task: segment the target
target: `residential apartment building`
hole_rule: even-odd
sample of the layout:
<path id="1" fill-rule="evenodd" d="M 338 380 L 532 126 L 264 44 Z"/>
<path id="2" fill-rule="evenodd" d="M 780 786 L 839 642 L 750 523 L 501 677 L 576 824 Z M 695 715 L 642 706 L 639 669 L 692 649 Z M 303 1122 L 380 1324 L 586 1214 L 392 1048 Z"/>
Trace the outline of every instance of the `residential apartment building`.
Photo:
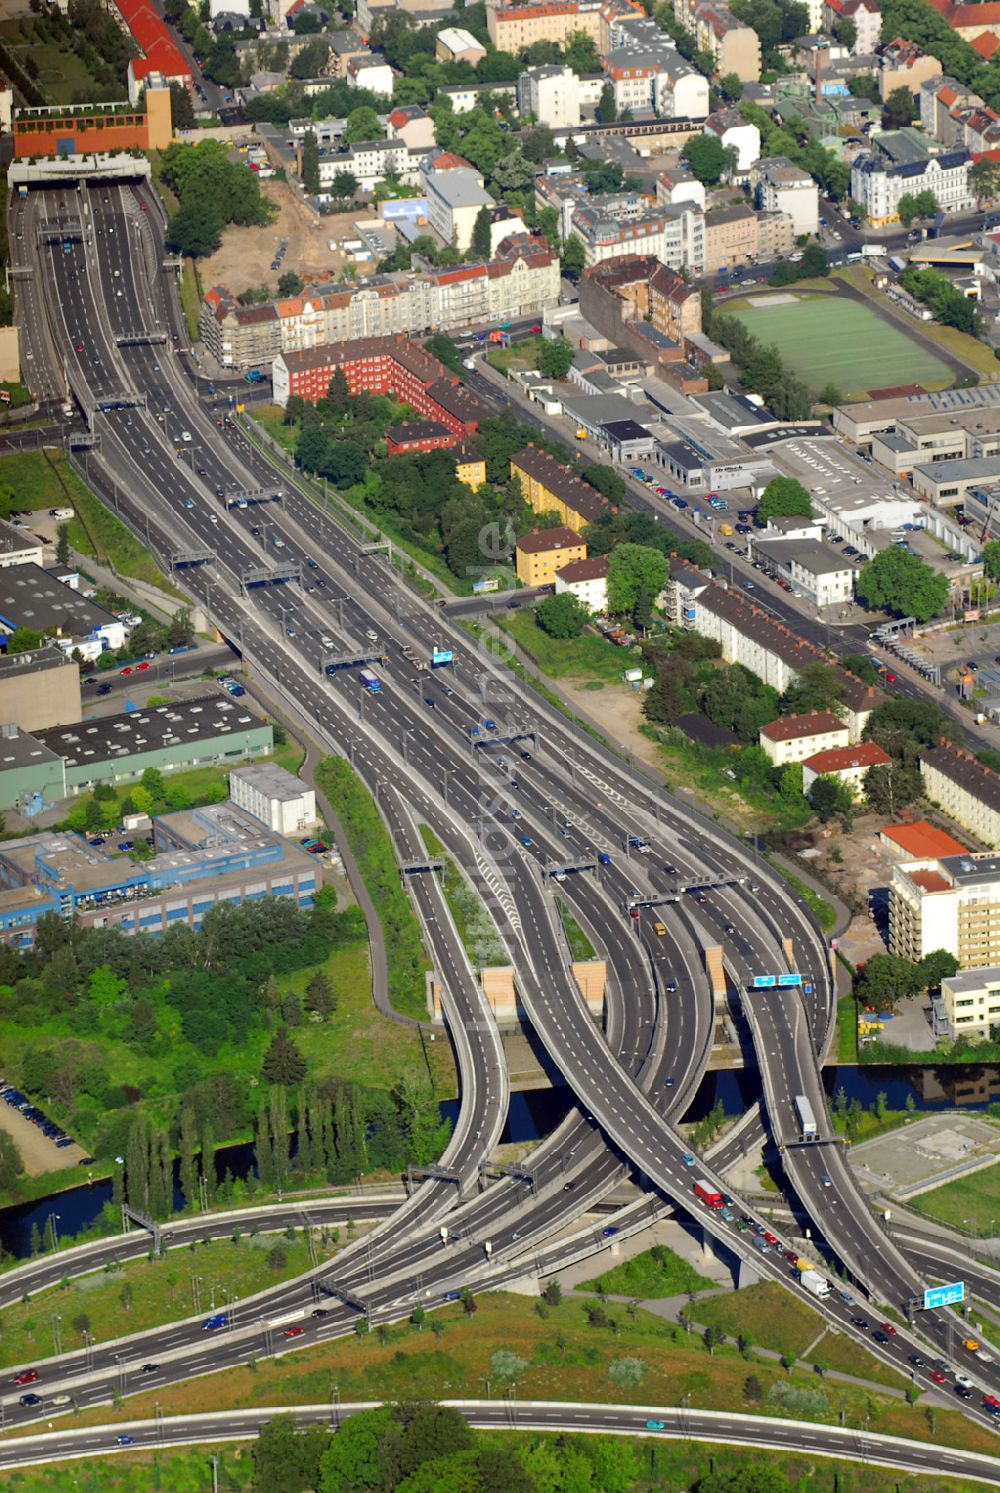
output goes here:
<path id="1" fill-rule="evenodd" d="M 510 475 L 519 481 L 523 498 L 536 513 L 557 513 L 562 525 L 577 534 L 589 523 L 613 511 L 606 498 L 554 457 L 529 443 L 527 447 L 510 459 Z"/>
<path id="2" fill-rule="evenodd" d="M 488 5 L 486 9 L 487 31 L 495 49 L 518 55 L 537 42 L 551 41 L 563 46 L 570 35 L 576 32 L 584 32 L 600 48 L 602 0 L 527 0 L 527 3 L 508 6 Z"/>
<path id="3" fill-rule="evenodd" d="M 987 1039 L 992 1036 L 994 1028 L 1000 1027 L 1000 965 L 990 967 L 965 970 L 941 979 L 940 1002 L 951 1037 Z"/>
<path id="4" fill-rule="evenodd" d="M 972 755 L 949 743 L 943 741 L 937 746 L 921 753 L 920 767 L 925 793 L 928 799 L 986 846 L 1000 847 L 1000 775 L 976 760 Z"/>
<path id="5" fill-rule="evenodd" d="M 325 396 L 335 370 L 343 370 L 351 393 L 387 394 L 408 405 L 428 420 L 438 422 L 454 435 L 465 437 L 474 435 L 484 409 L 448 369 L 419 345 L 402 336 L 360 339 L 277 356 L 273 365 L 274 400 L 283 408 L 294 394 L 313 404 Z"/>
<path id="6" fill-rule="evenodd" d="M 778 576 L 788 581 L 796 594 L 804 595 L 820 609 L 848 603 L 852 600 L 855 570 L 833 547 L 813 538 L 771 538 L 763 536 L 753 538 L 754 553 Z"/>
<path id="7" fill-rule="evenodd" d="M 990 852 L 897 863 L 892 869 L 889 891 L 889 951 L 916 962 L 935 950 L 948 950 L 963 967 L 978 970 L 1000 964 L 1000 857 Z"/>
<path id="8" fill-rule="evenodd" d="M 751 168 L 760 157 L 761 138 L 759 129 L 755 124 L 744 122 L 737 108 L 722 108 L 709 115 L 705 122 L 704 132 L 717 138 L 725 150 L 734 149 L 737 153 L 733 178 L 747 177 Z"/>
<path id="9" fill-rule="evenodd" d="M 1000 26 L 1000 7 L 995 0 L 984 0 L 984 4 L 972 0 L 927 0 L 932 8 L 945 19 L 949 26 L 965 40 L 974 45 L 980 37 L 993 34 Z M 984 57 L 991 54 L 980 52 Z"/>
<path id="10" fill-rule="evenodd" d="M 674 0 L 674 16 L 694 35 L 698 48 L 708 53 L 713 59 L 715 73 L 719 76 L 734 72 L 742 82 L 755 82 L 760 78 L 761 54 L 759 38 L 753 29 L 735 18 L 724 3 L 713 3 L 709 0 Z"/>
<path id="11" fill-rule="evenodd" d="M 700 273 L 704 261 L 704 217 L 700 210 L 687 202 L 654 210 L 642 209 L 636 216 L 622 216 L 629 208 L 629 199 L 614 194 L 593 197 L 576 208 L 573 214 L 573 229 L 583 244 L 587 268 L 610 259 L 637 255 L 648 255 L 675 269 L 684 267 Z"/>
<path id="12" fill-rule="evenodd" d="M 790 255 L 795 250 L 796 232 L 794 221 L 790 213 L 781 211 L 772 212 L 762 211 L 757 214 L 758 247 L 757 252 L 758 262 L 771 263 L 778 257 Z"/>
<path id="13" fill-rule="evenodd" d="M 558 571 L 572 562 L 586 560 L 587 545 L 573 529 L 563 526 L 544 530 L 535 530 L 517 540 L 515 547 L 515 573 L 522 584 L 529 586 L 553 585 Z"/>
<path id="14" fill-rule="evenodd" d="M 878 45 L 881 32 L 882 18 L 876 0 L 824 0 L 824 29 L 831 34 L 838 22 L 849 21 L 854 23 L 856 34 L 851 47 L 852 54 L 870 55 L 874 53 Z"/>
<path id="15" fill-rule="evenodd" d="M 983 98 L 948 74 L 924 80 L 919 89 L 920 124 L 925 134 L 945 145 L 965 143 L 961 133 L 956 133 L 955 117 L 966 111 L 984 107 Z"/>
<path id="16" fill-rule="evenodd" d="M 451 454 L 454 463 L 455 477 L 474 492 L 486 482 L 486 461 L 477 450 L 465 442 L 460 442 L 452 447 Z"/>
<path id="17" fill-rule="evenodd" d="M 757 213 L 747 204 L 736 205 L 709 209 L 704 215 L 704 273 L 708 274 L 724 269 L 747 264 L 758 255 Z"/>
<path id="18" fill-rule="evenodd" d="M 856 795 L 860 794 L 866 774 L 873 768 L 889 765 L 892 760 L 889 754 L 873 742 L 864 742 L 853 745 L 822 750 L 803 761 L 803 792 L 808 795 L 817 779 L 823 777 L 835 779 Z"/>
<path id="19" fill-rule="evenodd" d="M 943 69 L 941 62 L 933 55 L 924 52 L 913 42 L 898 37 L 882 48 L 879 60 L 879 86 L 881 99 L 886 100 L 891 92 L 904 85 L 916 96 L 925 82 L 942 77 Z"/>
<path id="20" fill-rule="evenodd" d="M 391 456 L 424 453 L 439 449 L 448 449 L 455 445 L 457 438 L 449 428 L 437 420 L 423 420 L 388 426 L 385 433 L 386 455 Z"/>
<path id="21" fill-rule="evenodd" d="M 557 572 L 555 578 L 555 594 L 571 593 L 591 614 L 607 612 L 607 583 L 609 560 L 608 555 L 599 555 L 571 562 Z"/>
<path id="22" fill-rule="evenodd" d="M 849 745 L 849 729 L 839 717 L 829 712 L 816 711 L 782 717 L 762 727 L 759 733 L 759 744 L 776 767 L 782 767 L 793 762 L 801 762 L 820 751 Z"/>
<path id="23" fill-rule="evenodd" d="M 425 170 L 421 172 L 421 182 L 428 201 L 428 215 L 430 224 L 446 244 L 450 244 L 461 252 L 469 249 L 476 220 L 483 206 L 491 210 L 497 204 L 484 187 L 482 176 L 470 167 L 445 171 Z"/>
<path id="24" fill-rule="evenodd" d="M 899 201 L 905 195 L 915 195 L 925 190 L 931 191 L 940 209 L 946 213 L 962 212 L 972 208 L 974 200 L 969 188 L 968 175 L 971 159 L 969 151 L 963 146 L 931 153 L 926 142 L 913 130 L 899 130 L 876 136 L 871 150 L 856 157 L 851 167 L 851 195 L 862 207 L 869 223 L 880 228 L 898 220 Z"/>
<path id="25" fill-rule="evenodd" d="M 518 80 L 518 104 L 521 120 L 532 118 L 549 128 L 574 127 L 580 125 L 580 89 L 578 76 L 570 67 L 548 65 L 530 68 L 521 74 Z"/>
<path id="26" fill-rule="evenodd" d="M 619 115 L 628 109 L 634 115 L 653 114 L 659 117 L 701 119 L 707 116 L 709 108 L 708 80 L 682 57 L 663 31 L 652 20 L 629 21 L 620 26 L 621 43 L 602 57 L 602 68 L 614 91 L 615 102 Z"/>
<path id="27" fill-rule="evenodd" d="M 558 302 L 560 274 L 559 258 L 542 239 L 517 234 L 501 244 L 490 262 L 373 276 L 363 284 L 351 282 L 325 289 L 315 289 L 262 306 L 241 307 L 224 287 L 214 287 L 206 293 L 200 313 L 201 336 L 209 350 L 226 367 L 243 369 L 271 363 L 277 354 L 365 336 L 405 333 L 411 335 L 533 315 Z"/>
<path id="28" fill-rule="evenodd" d="M 816 235 L 819 225 L 818 185 L 805 168 L 794 164 L 786 157 L 759 158 L 751 169 L 751 181 L 755 189 L 758 207 L 770 213 L 787 213 L 791 218 L 795 235 Z"/>
<path id="29" fill-rule="evenodd" d="M 684 163 L 678 160 L 677 164 L 666 168 L 656 176 L 655 191 L 657 205 L 674 205 L 681 202 L 689 202 L 704 210 L 706 205 L 706 187 L 695 177 Z"/>

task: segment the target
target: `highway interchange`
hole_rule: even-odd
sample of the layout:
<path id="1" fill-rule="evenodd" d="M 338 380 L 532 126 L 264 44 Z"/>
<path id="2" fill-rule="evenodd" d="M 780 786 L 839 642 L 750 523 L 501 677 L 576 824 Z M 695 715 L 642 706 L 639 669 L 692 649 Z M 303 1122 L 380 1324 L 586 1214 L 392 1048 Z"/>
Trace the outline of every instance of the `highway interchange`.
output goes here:
<path id="1" fill-rule="evenodd" d="M 684 1144 L 675 1127 L 705 1070 L 716 1016 L 704 950 L 720 945 L 734 1002 L 754 1045 L 764 1081 L 766 1125 L 779 1143 L 797 1207 L 852 1282 L 853 1304 L 831 1295 L 819 1309 L 840 1330 L 868 1342 L 853 1321 L 866 1297 L 902 1318 L 922 1291 L 927 1253 L 904 1254 L 860 1197 L 830 1131 L 819 1068 L 834 1018 L 834 993 L 825 941 L 802 905 L 751 851 L 623 765 L 610 750 L 582 733 L 407 587 L 382 552 L 371 552 L 268 457 L 246 429 L 197 403 L 182 356 L 183 332 L 162 257 L 158 204 L 145 186 L 94 185 L 32 192 L 11 211 L 37 268 L 23 306 L 25 335 L 39 367 L 55 348 L 99 442 L 85 457 L 90 481 L 162 557 L 208 555 L 176 573 L 257 675 L 329 749 L 343 753 L 377 797 L 402 864 L 426 858 L 416 825 L 425 821 L 482 895 L 514 966 L 518 994 L 535 1031 L 577 1096 L 578 1108 L 532 1156 L 530 1172 L 475 1191 L 507 1110 L 506 1074 L 495 1025 L 472 975 L 433 874 L 408 877 L 443 994 L 463 1087 L 460 1118 L 438 1171 L 333 1262 L 231 1310 L 223 1331 L 205 1336 L 200 1318 L 37 1365 L 46 1390 L 69 1387 L 80 1406 L 222 1367 L 275 1349 L 276 1318 L 299 1311 L 308 1330 L 295 1347 L 351 1329 L 360 1310 L 372 1321 L 390 1320 L 460 1289 L 558 1268 L 573 1252 L 614 1237 L 588 1225 L 547 1251 L 544 1240 L 587 1212 L 628 1175 L 651 1189 L 645 1201 L 620 1215 L 625 1230 L 678 1203 L 755 1275 L 787 1281 L 787 1263 L 694 1202 Z M 579 998 L 553 893 L 557 889 L 609 964 L 604 1030 L 598 1029 Z M 958 1318 L 920 1311 L 915 1332 L 902 1328 L 878 1353 L 904 1371 L 910 1354 L 953 1351 Z M 361 692 L 353 669 L 325 675 L 328 658 L 384 656 L 382 692 Z M 446 675 L 411 671 L 401 651 L 407 643 L 428 655 L 432 641 L 455 649 L 461 662 Z M 807 1093 L 820 1120 L 825 1144 L 800 1147 L 792 1099 Z M 749 993 L 752 975 L 787 971 L 790 957 L 803 988 Z M 277 564 L 297 566 L 300 578 L 267 585 L 241 579 Z M 5 1406 L 6 1423 L 22 1425 L 48 1411 L 12 1401 Z M 727 1191 L 719 1170 L 700 1160 L 697 1171 Z M 977 1379 L 996 1392 L 1000 1379 L 977 1365 Z M 974 1401 L 962 1407 L 982 1424 L 993 1424 Z M 648 842 L 650 853 L 629 852 L 629 836 Z M 552 870 L 588 866 L 555 882 Z"/>

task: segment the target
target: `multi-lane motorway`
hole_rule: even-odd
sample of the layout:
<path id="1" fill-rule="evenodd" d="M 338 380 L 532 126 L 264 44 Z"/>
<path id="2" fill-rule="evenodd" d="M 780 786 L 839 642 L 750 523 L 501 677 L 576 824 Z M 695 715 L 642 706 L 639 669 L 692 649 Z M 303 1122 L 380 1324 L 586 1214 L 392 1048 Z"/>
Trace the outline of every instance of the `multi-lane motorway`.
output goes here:
<path id="1" fill-rule="evenodd" d="M 99 443 L 88 455 L 91 479 L 158 552 L 211 555 L 183 572 L 186 584 L 264 682 L 376 792 L 402 863 L 423 852 L 415 823 L 428 823 L 483 897 L 509 953 L 521 1003 L 581 1106 L 533 1157 L 530 1175 L 504 1180 L 477 1197 L 471 1185 L 493 1147 L 507 1104 L 506 1078 L 495 1030 L 432 876 L 410 879 L 440 980 L 463 1084 L 460 1120 L 440 1168 L 393 1218 L 330 1265 L 231 1310 L 222 1332 L 206 1336 L 197 1320 L 41 1365 L 47 1385 L 65 1378 L 81 1405 L 147 1384 L 141 1363 L 156 1360 L 156 1383 L 210 1370 L 273 1349 L 275 1312 L 321 1310 L 297 1345 L 349 1329 L 359 1311 L 383 1321 L 467 1283 L 494 1283 L 536 1267 L 541 1241 L 602 1197 L 628 1172 L 654 1188 L 653 1212 L 668 1198 L 697 1210 L 677 1119 L 705 1068 L 715 1015 L 705 951 L 719 945 L 764 1077 L 767 1123 L 781 1143 L 797 1201 L 863 1296 L 903 1313 L 922 1283 L 858 1194 L 836 1145 L 797 1147 L 793 1098 L 804 1092 L 825 1117 L 818 1067 L 833 1017 L 833 988 L 824 940 L 803 907 L 750 851 L 625 767 L 614 754 L 584 735 L 409 591 L 381 553 L 369 553 L 234 425 L 199 405 L 175 348 L 180 336 L 176 307 L 162 270 L 156 201 L 145 189 L 97 184 L 77 190 L 36 191 L 11 211 L 38 264 L 32 345 L 57 347 Z M 605 1030 L 597 1028 L 578 997 L 555 897 L 556 889 L 608 958 Z M 757 1273 L 784 1280 L 785 1261 L 758 1251 L 730 1220 L 702 1209 L 700 1222 Z M 449 677 L 411 672 L 401 648 L 445 640 L 465 657 Z M 326 659 L 368 653 L 385 657 L 382 692 L 366 696 L 351 669 L 327 677 Z M 750 995 L 752 974 L 786 970 L 790 959 L 803 976 L 802 989 Z M 880 1353 L 899 1367 L 927 1341 L 901 1330 Z M 39 225 L 76 219 L 85 225 L 81 237 L 40 244 Z M 821 1309 L 841 1330 L 862 1338 L 848 1303 L 831 1296 Z M 928 1340 L 949 1347 L 954 1321 L 924 1312 L 919 1325 Z M 297 566 L 299 579 L 264 585 L 246 577 L 279 564 Z M 648 842 L 650 853 L 627 855 L 629 835 Z M 30 1420 L 35 1407 L 13 1407 L 10 1419 Z M 553 880 L 556 867 L 589 867 Z"/>

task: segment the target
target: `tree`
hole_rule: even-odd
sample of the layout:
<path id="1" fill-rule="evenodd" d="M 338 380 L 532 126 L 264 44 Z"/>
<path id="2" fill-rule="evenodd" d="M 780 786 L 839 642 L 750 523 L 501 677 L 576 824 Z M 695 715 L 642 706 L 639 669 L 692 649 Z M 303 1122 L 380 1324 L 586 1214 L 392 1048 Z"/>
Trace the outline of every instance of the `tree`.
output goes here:
<path id="1" fill-rule="evenodd" d="M 291 297 L 299 295 L 305 288 L 305 281 L 296 271 L 290 270 L 284 272 L 279 278 L 277 284 L 278 295 L 282 297 Z"/>
<path id="2" fill-rule="evenodd" d="M 331 182 L 331 192 L 334 197 L 340 199 L 353 199 L 358 190 L 359 184 L 358 179 L 353 172 L 345 168 L 341 168 L 334 175 Z"/>
<path id="3" fill-rule="evenodd" d="M 617 107 L 615 99 L 614 86 L 608 82 L 603 85 L 597 107 L 597 118 L 599 123 L 606 125 L 615 123 L 617 119 Z"/>
<path id="4" fill-rule="evenodd" d="M 320 154 L 317 136 L 313 130 L 307 130 L 303 138 L 301 162 L 301 172 L 303 185 L 307 193 L 314 196 L 318 194 L 321 188 L 320 161 Z"/>
<path id="5" fill-rule="evenodd" d="M 832 406 L 838 405 L 843 399 L 843 394 L 837 385 L 832 382 L 827 382 L 820 391 L 818 398 L 820 403 Z"/>
<path id="6" fill-rule="evenodd" d="M 888 128 L 894 129 L 912 125 L 915 116 L 914 96 L 909 87 L 903 85 L 892 90 L 887 97 L 883 111 L 883 123 Z"/>
<path id="7" fill-rule="evenodd" d="M 765 488 L 758 505 L 758 520 L 766 520 L 773 516 L 801 516 L 807 518 L 812 517 L 812 507 L 810 495 L 803 485 L 797 479 L 786 477 L 776 477 L 771 480 Z"/>
<path id="8" fill-rule="evenodd" d="M 181 607 L 172 617 L 167 627 L 166 640 L 169 647 L 181 647 L 191 645 L 195 639 L 195 630 L 190 607 Z"/>
<path id="9" fill-rule="evenodd" d="M 994 198 L 1000 190 L 1000 163 L 984 155 L 969 168 L 968 178 L 970 189 L 980 204 Z"/>
<path id="10" fill-rule="evenodd" d="M 699 1493 L 791 1493 L 791 1486 L 785 1474 L 780 1469 L 764 1464 L 750 1464 L 742 1467 L 713 1471 L 698 1480 L 696 1486 Z"/>
<path id="11" fill-rule="evenodd" d="M 909 228 L 914 219 L 921 217 L 932 217 L 938 212 L 938 201 L 931 190 L 926 189 L 916 194 L 905 193 L 900 197 L 897 207 L 898 215 L 905 227 Z"/>
<path id="12" fill-rule="evenodd" d="M 844 682 L 838 670 L 832 665 L 816 660 L 805 665 L 800 669 L 779 702 L 783 713 L 807 713 L 815 711 L 833 712 L 843 697 Z"/>
<path id="13" fill-rule="evenodd" d="M 884 609 L 897 616 L 911 616 L 922 623 L 941 611 L 947 598 L 950 583 L 945 575 L 932 569 L 921 560 L 895 546 L 881 551 L 863 565 L 857 575 L 856 592 L 872 609 Z"/>
<path id="14" fill-rule="evenodd" d="M 919 991 L 924 986 L 919 966 L 897 955 L 887 954 L 877 954 L 870 957 L 855 979 L 855 993 L 859 1001 L 880 1011 L 889 1010 L 898 1001 Z"/>
<path id="15" fill-rule="evenodd" d="M 561 256 L 561 266 L 565 274 L 571 279 L 575 280 L 579 277 L 586 265 L 586 253 L 583 243 L 577 235 L 571 233 L 567 237 L 563 245 Z"/>
<path id="16" fill-rule="evenodd" d="M 38 648 L 44 643 L 44 632 L 24 627 L 17 627 L 7 636 L 7 655 L 30 651 Z"/>
<path id="17" fill-rule="evenodd" d="M 538 626 L 551 637 L 559 639 L 570 639 L 579 637 L 588 619 L 588 609 L 569 591 L 547 597 L 539 603 L 535 611 L 535 619 Z"/>
<path id="18" fill-rule="evenodd" d="M 827 253 L 824 247 L 816 241 L 811 241 L 805 247 L 798 268 L 800 278 L 814 278 L 828 276 L 830 271 Z"/>
<path id="19" fill-rule="evenodd" d="M 321 37 L 317 36 L 297 53 L 288 70 L 291 77 L 300 80 L 317 78 L 324 73 L 329 62 L 330 51 L 328 43 Z"/>
<path id="20" fill-rule="evenodd" d="M 646 545 L 624 543 L 619 545 L 610 553 L 608 568 L 608 609 L 615 614 L 634 614 L 640 604 L 653 604 L 665 585 L 667 574 L 667 559 L 663 552 Z"/>
<path id="21" fill-rule="evenodd" d="M 727 170 L 727 158 L 721 141 L 715 135 L 693 135 L 686 142 L 681 153 L 697 180 L 707 186 L 717 185 Z"/>
<path id="22" fill-rule="evenodd" d="M 351 111 L 348 115 L 343 137 L 343 145 L 348 146 L 358 142 L 366 142 L 382 139 L 384 133 L 375 109 L 369 106 L 362 106 Z"/>
<path id="23" fill-rule="evenodd" d="M 193 129 L 195 124 L 195 115 L 190 90 L 178 81 L 170 84 L 171 108 L 171 119 L 174 132 Z"/>
<path id="24" fill-rule="evenodd" d="M 894 761 L 889 763 L 869 769 L 863 780 L 863 790 L 870 807 L 878 813 L 893 818 L 903 809 L 921 797 L 924 789 L 919 768 Z"/>
<path id="25" fill-rule="evenodd" d="M 393 1435 L 397 1428 L 393 1412 L 387 1407 L 371 1410 L 363 1410 L 343 1421 L 321 1457 L 318 1485 L 319 1493 L 353 1493 L 357 1489 L 381 1489 L 386 1483 L 380 1453 L 383 1442 L 393 1443 L 396 1439 Z"/>
<path id="26" fill-rule="evenodd" d="M 223 221 L 218 209 L 205 202 L 191 202 L 180 207 L 168 221 L 166 238 L 169 246 L 181 254 L 195 258 L 211 255 L 220 246 Z"/>
<path id="27" fill-rule="evenodd" d="M 336 995 L 329 979 L 322 971 L 317 971 L 310 978 L 306 986 L 304 1003 L 307 1010 L 324 1017 L 333 1013 L 337 1005 Z"/>
<path id="28" fill-rule="evenodd" d="M 263 1425 L 253 1449 L 254 1477 L 253 1483 L 256 1493 L 300 1493 L 317 1487 L 322 1459 L 330 1443 L 330 1436 L 325 1427 L 299 1428 L 293 1414 L 277 1416 Z"/>
<path id="29" fill-rule="evenodd" d="M 537 360 L 538 371 L 546 378 L 561 379 L 565 378 L 573 361 L 575 350 L 572 343 L 562 335 L 554 339 L 544 341 L 539 350 Z"/>
<path id="30" fill-rule="evenodd" d="M 718 80 L 718 88 L 730 102 L 738 102 L 742 96 L 743 90 L 743 82 L 734 71 L 721 76 Z"/>
<path id="31" fill-rule="evenodd" d="M 854 806 L 853 796 L 849 787 L 836 778 L 823 775 L 815 779 L 810 789 L 809 800 L 821 822 L 826 823 L 839 815 L 850 819 Z"/>
<path id="32" fill-rule="evenodd" d="M 942 980 L 957 973 L 959 969 L 959 962 L 949 950 L 939 949 L 926 954 L 919 962 L 920 977 L 926 989 L 939 988 Z"/>
<path id="33" fill-rule="evenodd" d="M 986 575 L 991 579 L 995 580 L 1000 579 L 1000 540 L 992 540 L 985 544 L 982 549 L 981 555 Z"/>
<path id="34" fill-rule="evenodd" d="M 473 228 L 471 242 L 471 251 L 478 258 L 482 260 L 489 260 L 491 256 L 491 230 L 492 220 L 490 210 L 487 205 L 482 205 L 476 217 Z"/>
<path id="35" fill-rule="evenodd" d="M 286 1085 L 299 1083 L 304 1079 L 306 1072 L 306 1062 L 298 1048 L 290 1036 L 286 1027 L 281 1026 L 275 1034 L 265 1055 L 262 1067 L 262 1078 L 271 1083 Z"/>

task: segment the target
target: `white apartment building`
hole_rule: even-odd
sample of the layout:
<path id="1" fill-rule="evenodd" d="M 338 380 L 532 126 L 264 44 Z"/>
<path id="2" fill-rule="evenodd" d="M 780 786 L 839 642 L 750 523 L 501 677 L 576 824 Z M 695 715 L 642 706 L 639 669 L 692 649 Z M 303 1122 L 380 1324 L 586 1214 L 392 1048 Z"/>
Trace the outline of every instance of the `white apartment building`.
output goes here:
<path id="1" fill-rule="evenodd" d="M 607 590 L 608 558 L 606 554 L 571 562 L 555 573 L 555 595 L 566 593 L 572 594 L 592 613 L 604 613 L 607 608 Z"/>
<path id="2" fill-rule="evenodd" d="M 873 149 L 855 158 L 851 170 L 851 195 L 863 208 L 868 222 L 877 228 L 898 221 L 899 200 L 905 195 L 916 195 L 925 190 L 932 192 L 942 212 L 951 213 L 966 211 L 975 205 L 967 180 L 972 157 L 964 146 L 931 154 L 922 140 L 909 131 L 900 130 L 876 137 Z"/>
<path id="3" fill-rule="evenodd" d="M 531 117 L 549 128 L 575 127 L 580 125 L 580 92 L 579 79 L 572 69 L 565 66 L 549 65 L 531 68 L 522 73 L 518 80 L 518 105 L 521 118 Z"/>
<path id="4" fill-rule="evenodd" d="M 665 205 L 654 213 L 644 209 L 632 217 L 624 217 L 627 200 L 612 196 L 594 198 L 575 208 L 573 215 L 573 231 L 583 242 L 588 268 L 609 259 L 632 255 L 651 255 L 673 269 L 700 270 L 704 262 L 704 214 L 692 203 Z"/>
<path id="5" fill-rule="evenodd" d="M 944 742 L 921 753 L 920 766 L 925 794 L 930 801 L 985 845 L 992 847 L 1000 846 L 1000 776 L 961 748 Z"/>
<path id="6" fill-rule="evenodd" d="M 941 982 L 941 1003 L 952 1037 L 963 1036 L 984 1039 L 989 1038 L 994 1027 L 1000 1026 L 1000 965 L 961 971 L 954 975 L 946 977 Z"/>
<path id="7" fill-rule="evenodd" d="M 819 226 L 819 191 L 817 183 L 806 170 L 784 157 L 761 158 L 751 167 L 751 181 L 756 190 L 757 206 L 767 212 L 787 213 L 791 217 L 795 235 L 815 235 Z"/>
<path id="8" fill-rule="evenodd" d="M 889 890 L 889 946 L 892 953 L 916 962 L 935 950 L 948 950 L 964 968 L 978 970 L 1000 964 L 1000 857 L 991 852 L 969 854 L 907 861 L 893 865 Z"/>
<path id="9" fill-rule="evenodd" d="M 453 170 L 440 172 L 425 169 L 419 174 L 428 202 L 428 215 L 430 224 L 444 242 L 463 252 L 469 250 L 476 218 L 483 207 L 492 208 L 497 204 L 484 187 L 482 177 L 472 168 L 458 168 Z"/>
<path id="10" fill-rule="evenodd" d="M 775 766 L 782 767 L 790 763 L 803 761 L 820 751 L 847 746 L 850 739 L 849 729 L 845 722 L 830 712 L 816 711 L 782 717 L 762 727 L 759 733 L 759 744 Z"/>
<path id="11" fill-rule="evenodd" d="M 704 133 L 714 135 L 725 148 L 732 147 L 738 152 L 736 171 L 737 176 L 746 176 L 760 157 L 761 136 L 757 125 L 744 122 L 738 111 L 733 108 L 718 110 L 706 118 Z"/>
<path id="12" fill-rule="evenodd" d="M 394 76 L 393 69 L 381 54 L 372 54 L 367 57 L 354 57 L 348 64 L 344 80 L 352 86 L 364 89 L 382 97 L 391 98 L 393 90 Z"/>

